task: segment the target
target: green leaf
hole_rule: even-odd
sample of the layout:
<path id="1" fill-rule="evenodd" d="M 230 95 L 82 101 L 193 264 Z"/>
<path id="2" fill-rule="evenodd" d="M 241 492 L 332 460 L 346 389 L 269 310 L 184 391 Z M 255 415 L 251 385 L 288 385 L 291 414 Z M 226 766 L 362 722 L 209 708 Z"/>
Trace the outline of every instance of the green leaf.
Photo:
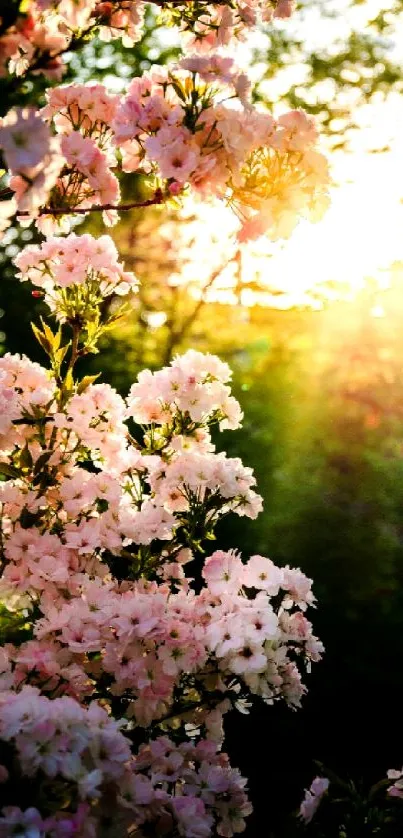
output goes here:
<path id="1" fill-rule="evenodd" d="M 41 317 L 41 322 L 43 330 L 43 334 L 44 334 L 53 352 L 57 351 L 60 346 L 61 338 L 61 332 L 60 328 L 55 335 L 50 328 Z"/>
<path id="2" fill-rule="evenodd" d="M 54 353 L 54 360 L 59 367 L 62 363 L 69 347 L 68 343 L 66 345 L 57 349 Z"/>
<path id="3" fill-rule="evenodd" d="M 124 318 L 129 310 L 130 307 L 125 304 L 120 307 L 118 311 L 114 314 L 101 326 L 100 331 L 102 334 L 115 328 Z"/>
<path id="4" fill-rule="evenodd" d="M 74 388 L 74 382 L 73 373 L 71 369 L 69 369 L 65 377 L 64 382 L 64 389 L 65 389 L 67 393 L 73 392 Z"/>
<path id="5" fill-rule="evenodd" d="M 52 353 L 52 348 L 44 333 L 33 323 L 30 324 L 34 333 L 35 337 L 42 347 L 46 353 L 49 357 Z"/>
<path id="6" fill-rule="evenodd" d="M 9 464 L 1 462 L 0 463 L 0 474 L 2 474 L 6 476 L 14 478 L 18 478 L 19 476 L 19 470 Z"/>
<path id="7" fill-rule="evenodd" d="M 174 90 L 178 97 L 185 103 L 186 101 L 186 97 L 182 88 L 178 82 L 173 80 L 173 77 L 171 77 L 171 83 Z"/>
<path id="8" fill-rule="evenodd" d="M 27 443 L 21 451 L 19 459 L 20 461 L 20 466 L 24 469 L 31 469 L 33 464 L 32 456 Z"/>
<path id="9" fill-rule="evenodd" d="M 44 451 L 38 458 L 35 463 L 33 471 L 34 475 L 37 475 L 43 468 L 45 466 L 52 455 L 53 451 Z"/>
<path id="10" fill-rule="evenodd" d="M 78 394 L 82 394 L 86 389 L 98 379 L 101 373 L 97 373 L 99 374 L 85 376 L 79 383 L 77 387 L 77 392 Z"/>

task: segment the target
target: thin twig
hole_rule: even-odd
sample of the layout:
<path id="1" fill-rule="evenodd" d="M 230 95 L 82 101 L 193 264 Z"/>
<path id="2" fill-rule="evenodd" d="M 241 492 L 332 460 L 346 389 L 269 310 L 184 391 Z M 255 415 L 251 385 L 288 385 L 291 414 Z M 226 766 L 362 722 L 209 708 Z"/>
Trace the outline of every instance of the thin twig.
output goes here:
<path id="1" fill-rule="evenodd" d="M 120 212 L 130 210 L 134 208 L 139 208 L 146 207 L 163 203 L 165 199 L 162 191 L 158 190 L 152 198 L 139 202 L 134 202 L 126 204 L 117 205 L 111 204 L 94 205 L 86 208 L 62 207 L 54 208 L 46 207 L 39 209 L 39 216 L 50 215 L 54 216 L 84 214 L 95 212 L 109 211 L 111 210 Z M 32 216 L 29 211 L 18 212 L 18 217 Z"/>
<path id="2" fill-rule="evenodd" d="M 172 329 L 166 345 L 163 364 L 166 365 L 172 360 L 174 350 L 181 342 L 189 331 L 196 319 L 200 311 L 206 302 L 206 293 L 213 285 L 216 280 L 230 263 L 237 260 L 239 251 L 237 251 L 232 258 L 223 262 L 210 276 L 208 280 L 202 289 L 201 296 L 197 302 L 193 310 L 183 322 L 179 330 Z"/>

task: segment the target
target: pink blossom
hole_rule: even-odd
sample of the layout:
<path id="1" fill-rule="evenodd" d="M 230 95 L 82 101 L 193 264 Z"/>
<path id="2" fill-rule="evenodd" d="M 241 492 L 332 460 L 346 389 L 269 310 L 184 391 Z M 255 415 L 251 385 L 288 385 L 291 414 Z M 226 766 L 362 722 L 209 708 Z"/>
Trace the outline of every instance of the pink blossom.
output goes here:
<path id="1" fill-rule="evenodd" d="M 403 798 L 403 769 L 401 770 L 390 769 L 387 773 L 388 779 L 395 781 L 388 787 L 388 796 L 394 797 Z"/>
<path id="2" fill-rule="evenodd" d="M 301 818 L 306 824 L 310 823 L 319 806 L 322 799 L 329 787 L 330 781 L 326 778 L 316 777 L 312 783 L 310 789 L 306 791 L 304 800 L 301 804 L 300 811 L 299 813 Z"/>
<path id="3" fill-rule="evenodd" d="M 212 594 L 217 595 L 238 591 L 242 583 L 243 564 L 238 554 L 232 551 L 225 553 L 221 551 L 216 551 L 206 561 L 203 570 L 203 576 Z"/>
<path id="4" fill-rule="evenodd" d="M 0 148 L 2 148 L 5 161 L 9 169 L 19 173 L 31 170 L 41 162 L 49 150 L 51 134 L 49 128 L 33 108 L 18 108 L 10 111 L 0 122 Z"/>
<path id="5" fill-rule="evenodd" d="M 283 573 L 281 569 L 277 568 L 271 560 L 259 555 L 251 556 L 244 568 L 243 573 L 243 584 L 249 587 L 254 587 L 258 589 L 267 591 L 271 595 L 277 595 L 280 587 L 283 581 Z"/>

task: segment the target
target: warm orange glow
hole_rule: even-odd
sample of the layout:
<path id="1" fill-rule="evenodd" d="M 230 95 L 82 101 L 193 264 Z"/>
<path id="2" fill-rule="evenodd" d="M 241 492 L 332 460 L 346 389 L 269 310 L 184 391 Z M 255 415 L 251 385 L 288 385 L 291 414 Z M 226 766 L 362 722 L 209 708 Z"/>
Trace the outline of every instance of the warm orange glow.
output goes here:
<path id="1" fill-rule="evenodd" d="M 187 285 L 193 297 L 224 304 L 261 305 L 284 309 L 296 306 L 307 306 L 319 309 L 334 299 L 352 299 L 365 287 L 369 280 L 378 286 L 380 292 L 390 284 L 385 272 L 392 263 L 403 259 L 403 181 L 401 177 L 401 149 L 403 145 L 403 103 L 400 97 L 391 95 L 386 102 L 361 108 L 357 118 L 361 128 L 351 138 L 350 151 L 330 152 L 334 182 L 331 207 L 320 223 L 301 222 L 288 241 L 273 243 L 264 238 L 243 247 L 240 259 L 230 262 L 237 248 L 234 239 L 235 220 L 230 210 L 218 206 L 187 204 L 181 214 L 187 218 L 194 213 L 195 219 L 185 226 L 181 248 L 186 263 L 181 273 L 171 277 L 171 283 Z M 164 227 L 166 236 L 172 238 L 172 229 L 169 224 Z M 220 265 L 224 266 L 212 283 L 211 278 Z"/>

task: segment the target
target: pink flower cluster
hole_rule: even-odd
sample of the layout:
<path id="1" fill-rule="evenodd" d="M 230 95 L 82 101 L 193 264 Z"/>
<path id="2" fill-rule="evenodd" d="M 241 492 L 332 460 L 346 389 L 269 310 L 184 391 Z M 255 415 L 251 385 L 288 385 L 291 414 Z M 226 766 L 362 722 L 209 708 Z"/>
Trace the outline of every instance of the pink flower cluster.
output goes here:
<path id="1" fill-rule="evenodd" d="M 15 446 L 25 447 L 23 426 L 13 426 L 14 421 L 28 416 L 37 417 L 46 412 L 48 404 L 52 403 L 55 390 L 55 383 L 44 368 L 24 356 L 6 354 L 0 360 L 0 404 L 1 408 L 0 431 L 0 447 L 4 455 L 11 452 Z M 5 485 L 0 483 L 0 487 L 4 489 Z"/>
<path id="2" fill-rule="evenodd" d="M 187 414 L 193 423 L 205 423 L 208 416 L 214 416 L 219 420 L 221 430 L 226 428 L 235 429 L 239 427 L 243 416 L 238 402 L 231 395 L 228 383 L 232 376 L 229 366 L 215 356 L 198 352 L 194 350 L 188 350 L 186 354 L 175 358 L 169 367 L 155 373 L 145 370 L 139 374 L 137 382 L 132 386 L 128 398 L 129 415 L 138 423 L 164 425 L 168 423 L 176 425 L 178 432 L 181 414 Z M 198 434 L 194 441 L 198 448 L 210 441 L 202 434 Z"/>
<path id="3" fill-rule="evenodd" d="M 187 706 L 186 721 L 198 726 L 205 725 L 210 736 L 221 742 L 221 717 L 231 705 L 227 698 L 235 689 L 242 696 L 260 696 L 268 703 L 283 697 L 291 707 L 298 707 L 304 691 L 296 661 L 307 664 L 320 659 L 323 645 L 312 635 L 312 627 L 301 610 L 308 605 L 295 571 L 279 569 L 268 559 L 256 555 L 245 565 L 237 554 L 218 552 L 206 560 L 203 573 L 207 586 L 197 596 L 186 583 L 178 593 L 171 593 L 169 584 L 136 582 L 120 586 L 101 574 L 95 579 L 91 578 L 96 568 L 87 553 L 81 574 L 76 574 L 75 587 L 69 586 L 66 573 L 58 595 L 37 587 L 43 616 L 35 625 L 35 640 L 7 649 L 8 663 L 3 665 L 6 688 L 33 682 L 47 693 L 68 693 L 79 701 L 97 694 L 99 678 L 107 679 L 110 695 L 121 698 L 121 712 L 144 728 L 168 716 L 181 721 L 182 706 L 176 703 L 175 696 L 183 683 L 192 684 L 196 695 L 205 692 L 205 706 L 193 700 Z M 73 549 L 58 543 L 56 537 L 49 534 L 32 538 L 19 529 L 18 539 L 13 539 L 6 558 L 26 556 L 27 564 L 44 549 L 56 565 L 68 567 Z M 292 608 L 288 603 L 290 591 L 296 591 L 300 602 Z M 309 588 L 308 601 L 312 600 L 309 581 L 304 578 L 305 588 Z M 279 600 L 275 609 L 271 603 L 274 596 Z M 62 598 L 70 589 L 70 600 Z"/>
<path id="4" fill-rule="evenodd" d="M 0 123 L 0 144 L 10 175 L 10 188 L 15 192 L 16 206 L 10 207 L 9 216 L 16 209 L 23 213 L 25 224 L 29 219 L 36 218 L 36 224 L 43 233 L 67 232 L 69 228 L 67 221 L 68 213 L 95 205 L 118 205 L 120 196 L 119 182 L 111 170 L 117 166 L 112 140 L 111 124 L 117 104 L 117 97 L 109 95 L 103 85 L 73 85 L 56 88 L 48 92 L 48 104 L 40 113 L 28 108 L 11 110 Z M 40 209 L 44 207 L 51 209 L 66 208 L 66 215 L 41 215 Z M 105 210 L 103 214 L 104 222 L 109 225 L 117 221 L 117 212 Z M 50 120 L 57 134 L 51 133 Z"/>
<path id="5" fill-rule="evenodd" d="M 0 692 L 0 738 L 4 741 L 13 743 L 18 761 L 25 776 L 32 777 L 40 771 L 49 777 L 63 776 L 66 780 L 76 783 L 79 798 L 84 801 L 99 797 L 101 784 L 120 781 L 125 763 L 130 760 L 130 750 L 128 742 L 120 732 L 118 723 L 109 717 L 106 711 L 94 702 L 86 709 L 67 696 L 50 700 L 33 687 L 25 685 L 19 693 Z"/>
<path id="6" fill-rule="evenodd" d="M 38 809 L 33 806 L 22 810 L 19 806 L 7 805 L 1 810 L 0 819 L 0 838 L 11 838 L 16 835 L 25 836 L 32 838 L 64 838 L 71 835 L 77 836 L 77 838 L 95 838 L 94 820 L 89 815 L 89 808 L 87 804 L 79 804 L 75 813 L 59 812 L 55 816 L 43 817 Z"/>
<path id="7" fill-rule="evenodd" d="M 387 773 L 388 780 L 393 780 L 393 783 L 389 786 L 388 790 L 388 794 L 392 797 L 403 798 L 403 769 L 399 770 L 394 769 L 390 769 Z"/>
<path id="8" fill-rule="evenodd" d="M 10 457 L 18 480 L 1 484 L 0 491 L 3 508 L 3 527 L 7 541 L 3 548 L 10 562 L 4 572 L 2 584 L 21 594 L 34 590 L 47 591 L 51 599 L 60 588 L 74 593 L 79 589 L 81 574 L 91 557 L 94 572 L 104 549 L 118 553 L 129 545 L 152 545 L 161 540 L 170 542 L 169 550 L 174 556 L 178 550 L 177 533 L 188 518 L 196 515 L 209 528 L 213 528 L 219 516 L 231 509 L 240 515 L 256 516 L 261 507 L 261 500 L 254 490 L 255 480 L 251 471 L 239 461 L 214 452 L 208 428 L 213 423 L 236 426 L 241 415 L 239 406 L 225 383 L 230 374 L 228 367 L 216 358 L 191 351 L 159 374 L 141 373 L 127 403 L 107 384 L 89 384 L 82 392 L 76 391 L 60 406 L 56 382 L 40 366 L 23 357 L 7 355 L 0 360 L 0 400 L 2 407 L 0 446 L 3 455 Z M 143 447 L 138 449 L 130 442 L 125 419 L 132 415 L 145 426 Z M 53 533 L 21 528 L 19 521 L 25 509 L 38 517 L 38 523 L 52 522 Z M 144 381 L 160 381 L 162 400 L 148 384 L 149 401 L 138 414 Z M 45 465 L 50 473 L 38 495 L 40 468 Z M 80 464 L 90 458 L 100 472 L 93 474 Z M 164 425 L 155 425 L 161 418 L 161 403 L 165 412 Z M 88 237 L 91 247 L 97 241 Z"/>
<path id="9" fill-rule="evenodd" d="M 242 414 L 227 385 L 231 374 L 227 364 L 192 350 L 159 373 L 142 372 L 126 403 L 109 385 L 89 383 L 60 401 L 57 384 L 42 368 L 23 357 L 6 355 L 0 362 L 1 440 L 2 458 L 8 458 L 7 481 L 0 484 L 4 569 L 0 583 L 0 596 L 14 611 L 39 612 L 32 626 L 33 639 L 4 647 L 0 661 L 0 689 L 6 690 L 7 704 L 0 699 L 0 738 L 13 742 L 23 774 L 29 777 L 39 772 L 77 786 L 73 818 L 83 819 L 77 834 L 91 835 L 92 824 L 110 799 L 112 782 L 121 790 L 113 798 L 122 809 L 122 835 L 133 816 L 137 827 L 154 820 L 187 836 L 231 835 L 242 829 L 249 809 L 243 782 L 216 750 L 222 739 L 222 715 L 234 705 L 244 709 L 250 697 L 259 696 L 269 704 L 278 698 L 297 708 L 304 691 L 300 670 L 321 657 L 322 648 L 303 612 L 314 603 L 310 581 L 299 571 L 278 568 L 268 559 L 255 555 L 245 564 L 236 552 L 216 552 L 203 562 L 203 588 L 197 594 L 184 571 L 205 532 L 212 533 L 219 515 L 230 510 L 255 517 L 260 506 L 251 470 L 215 451 L 210 436 L 210 425 L 238 426 Z M 88 719 L 109 719 L 94 701 L 102 695 L 104 708 L 137 730 L 164 725 L 184 735 L 188 727 L 218 744 L 174 745 L 166 740 L 144 747 L 130 767 L 126 742 L 111 721 L 113 757 L 98 754 L 104 751 Z M 39 835 L 59 835 L 62 813 L 12 807 L 5 810 L 0 833 L 8 836 L 17 823 L 41 818 Z M 65 258 L 43 271 L 64 291 L 75 286 L 64 278 Z M 28 249 L 27 266 L 35 283 L 42 270 L 34 258 L 43 247 Z M 126 418 L 142 423 L 143 441 L 135 443 L 127 431 Z M 87 282 L 85 256 L 81 268 L 77 251 L 77 287 Z M 79 731 L 83 712 L 88 730 L 85 737 Z M 89 249 L 97 247 L 96 239 L 84 237 Z M 77 720 L 70 737 L 69 712 Z M 106 257 L 115 260 L 117 254 L 105 247 Z M 125 777 L 113 773 L 116 760 Z M 92 814 L 82 814 L 90 801 Z"/>
<path id="10" fill-rule="evenodd" d="M 68 696 L 49 700 L 32 687 L 26 686 L 18 693 L 0 692 L 0 737 L 11 746 L 14 758 L 24 776 L 29 778 L 31 795 L 35 804 L 37 795 L 42 795 L 48 781 L 63 782 L 69 798 L 62 811 L 53 813 L 50 799 L 45 814 L 33 806 L 23 810 L 18 806 L 4 806 L 0 820 L 0 836 L 8 838 L 18 833 L 43 838 L 63 838 L 67 835 L 75 835 L 79 838 L 95 838 L 98 819 L 113 817 L 115 836 L 125 836 L 135 829 L 138 836 L 149 835 L 150 826 L 154 826 L 155 835 L 179 835 L 188 838 L 209 838 L 213 833 L 230 838 L 245 828 L 244 819 L 252 810 L 245 791 L 246 781 L 237 770 L 230 767 L 227 756 L 219 752 L 213 742 L 205 740 L 196 744 L 184 743 L 177 746 L 167 737 L 161 737 L 142 747 L 133 758 L 129 740 L 120 732 L 117 723 L 94 701 L 87 710 Z M 9 771 L 2 765 L 1 781 L 7 794 Z"/>
<path id="11" fill-rule="evenodd" d="M 185 14 L 180 26 L 184 36 L 185 46 L 204 54 L 223 46 L 228 46 L 234 38 L 243 40 L 248 33 L 248 30 L 260 24 L 264 24 L 275 18 L 288 18 L 292 15 L 295 5 L 293 0 L 241 0 L 237 0 L 231 6 L 207 3 L 194 21 L 188 21 Z"/>
<path id="12" fill-rule="evenodd" d="M 111 127 L 119 97 L 108 94 L 104 86 L 100 84 L 73 84 L 52 89 L 47 92 L 47 104 L 42 113 L 43 119 L 51 121 L 57 133 L 61 138 L 61 148 L 67 163 L 67 167 L 55 188 L 57 200 L 65 207 L 78 208 L 89 207 L 95 204 L 118 204 L 120 196 L 119 182 L 110 169 L 116 166 L 115 154 L 111 144 L 112 136 Z M 118 220 L 115 212 L 104 212 L 104 223 L 111 224 Z"/>
<path id="13" fill-rule="evenodd" d="M 305 824 L 309 824 L 313 818 L 323 798 L 327 792 L 330 784 L 329 779 L 322 777 L 316 777 L 313 781 L 309 789 L 305 791 L 305 796 L 300 807 L 299 815 Z"/>
<path id="14" fill-rule="evenodd" d="M 88 234 L 79 236 L 71 234 L 65 238 L 49 237 L 40 245 L 27 246 L 15 259 L 21 281 L 27 280 L 43 290 L 46 302 L 59 319 L 79 317 L 92 304 L 115 294 L 122 296 L 136 289 L 137 283 L 133 273 L 125 271 L 118 259 L 118 253 L 110 236 L 104 235 L 97 239 Z"/>
<path id="15" fill-rule="evenodd" d="M 149 545 L 157 539 L 171 541 L 170 551 L 176 550 L 176 533 L 187 517 L 197 515 L 204 526 L 213 527 L 220 515 L 230 510 L 254 518 L 261 509 L 261 500 L 254 490 L 255 480 L 251 470 L 244 467 L 239 459 L 215 453 L 207 427 L 217 421 L 223 426 L 237 426 L 242 411 L 219 376 L 229 379 L 229 368 L 213 357 L 190 351 L 161 373 L 166 388 L 161 387 L 161 398 L 148 386 L 149 401 L 139 410 L 137 406 L 145 382 L 154 380 L 152 373 L 140 373 L 138 384 L 133 387 L 127 404 L 108 384 L 90 384 L 82 392 L 74 392 L 61 408 L 58 403 L 57 386 L 40 367 L 19 356 L 6 355 L 0 362 L 0 398 L 4 408 L 1 426 L 0 448 L 19 467 L 22 449 L 29 466 L 11 490 L 10 482 L 0 487 L 8 515 L 17 527 L 5 549 L 12 559 L 14 538 L 19 541 L 18 519 L 24 507 L 44 517 L 47 505 L 51 507 L 54 524 L 68 546 L 75 547 L 79 554 L 120 549 L 131 543 Z M 34 588 L 38 586 L 39 564 L 45 575 L 40 587 L 44 587 L 47 577 L 44 569 L 51 564 L 52 572 L 49 584 L 67 576 L 69 585 L 74 586 L 71 564 L 59 569 L 50 546 L 39 551 L 35 535 L 32 562 L 5 571 L 4 581 L 10 576 L 25 591 L 32 587 L 31 574 L 35 574 Z M 58 470 L 43 498 L 35 493 L 36 463 L 43 464 L 44 458 L 48 467 Z M 133 415 L 144 427 L 143 448 L 139 450 L 129 441 L 125 419 Z M 90 474 L 80 463 L 92 458 L 101 474 Z M 154 425 L 162 419 L 161 404 L 165 413 L 163 426 Z M 30 530 L 21 534 L 25 540 L 33 537 Z M 41 434 L 39 439 L 36 421 L 41 422 Z M 17 548 L 18 561 L 24 558 Z M 79 573 L 80 561 L 76 559 L 76 568 Z"/>
<path id="16" fill-rule="evenodd" d="M 291 657 L 300 656 L 301 663 L 320 660 L 323 645 L 312 635 L 312 628 L 299 607 L 287 610 L 288 586 L 294 584 L 291 570 L 284 573 L 263 557 L 254 557 L 245 566 L 239 556 L 217 552 L 206 561 L 204 574 L 208 584 L 198 596 L 186 585 L 177 593 L 171 593 L 169 584 L 133 583 L 130 589 L 120 589 L 104 579 L 92 581 L 83 573 L 76 581 L 76 596 L 70 601 L 42 598 L 40 606 L 45 616 L 37 623 L 35 634 L 40 643 L 30 641 L 20 648 L 17 655 L 10 653 L 16 666 L 14 677 L 16 684 L 27 679 L 31 667 L 39 673 L 41 685 L 48 683 L 47 689 L 66 689 L 79 700 L 96 691 L 99 664 L 94 668 L 92 654 L 99 654 L 103 673 L 108 676 L 111 694 L 121 697 L 126 714 L 144 727 L 174 712 L 174 695 L 185 675 L 201 686 L 206 680 L 206 672 L 223 702 L 235 676 L 242 694 L 259 695 L 269 703 L 282 696 L 290 706 L 297 707 L 304 692 L 299 671 Z M 209 713 L 195 707 L 192 722 L 209 724 Z M 279 597 L 280 605 L 273 609 L 267 581 L 260 578 L 265 574 Z M 226 581 L 227 569 L 236 562 L 239 566 L 238 573 Z M 245 597 L 244 579 L 255 591 Z M 253 571 L 254 560 L 259 559 L 259 574 Z M 228 707 L 222 703 L 221 716 Z M 220 587 L 223 593 L 212 593 Z"/>
<path id="17" fill-rule="evenodd" d="M 32 217 L 37 217 L 42 206 L 46 205 L 48 198 L 56 183 L 65 161 L 61 152 L 59 139 L 53 136 L 48 126 L 33 108 L 14 108 L 0 122 L 0 148 L 10 175 L 10 187 L 16 195 L 13 202 L 5 202 L 8 206 L 6 216 L 11 217 L 16 211 L 27 212 Z M 3 229 L 8 225 L 2 224 Z"/>
<path id="18" fill-rule="evenodd" d="M 33 0 L 29 5 L 27 13 L 18 17 L 12 26 L 7 29 L 0 39 L 0 76 L 5 76 L 9 73 L 22 77 L 31 66 L 33 72 L 44 72 L 48 78 L 59 79 L 63 72 L 62 54 L 68 47 L 70 42 L 69 31 L 66 25 L 67 21 L 58 15 L 52 14 L 45 11 L 43 2 Z M 66 9 L 75 5 L 71 0 L 67 0 L 64 4 Z M 84 2 L 87 7 L 91 4 Z"/>
<path id="19" fill-rule="evenodd" d="M 209 422 L 224 416 L 216 407 L 220 383 L 211 391 L 213 371 L 227 379 L 227 366 L 212 357 L 192 352 L 172 364 L 175 398 L 179 402 L 187 381 L 186 377 L 178 388 L 177 372 L 186 370 L 192 388 L 204 379 L 210 406 L 204 398 L 203 431 L 199 452 L 200 414 L 196 425 L 184 405 L 170 404 L 171 415 L 156 438 L 147 430 L 143 452 L 133 448 L 127 438 L 124 401 L 107 385 L 90 384 L 83 393 L 75 393 L 60 412 L 52 383 L 41 368 L 19 357 L 5 356 L 0 365 L 3 374 L 1 396 L 6 412 L 3 421 L 3 454 L 9 455 L 16 478 L 1 485 L 3 545 L 6 564 L 0 587 L 15 603 L 39 602 L 44 618 L 35 628 L 36 637 L 51 645 L 33 648 L 29 671 L 45 666 L 45 680 L 54 687 L 60 676 L 80 698 L 88 693 L 93 664 L 83 665 L 82 654 L 102 653 L 104 670 L 112 677 L 111 690 L 117 694 L 130 693 L 131 712 L 143 725 L 163 714 L 172 702 L 177 677 L 202 669 L 213 655 L 221 678 L 237 675 L 251 692 L 270 700 L 281 693 L 289 703 L 297 706 L 303 691 L 298 670 L 288 657 L 289 649 L 299 649 L 306 661 L 319 659 L 321 648 L 302 612 L 313 602 L 310 580 L 298 571 L 277 569 L 269 560 L 255 555 L 245 567 L 237 554 L 216 552 L 205 564 L 203 574 L 208 588 L 196 598 L 183 572 L 183 564 L 192 558 L 186 538 L 195 516 L 209 530 L 222 513 L 229 510 L 255 517 L 261 502 L 253 490 L 254 479 L 249 469 L 206 448 Z M 108 559 L 122 555 L 126 576 L 136 566 L 140 575 L 166 563 L 161 585 L 137 583 L 133 589 L 119 588 L 108 579 Z M 79 464 L 90 456 L 101 471 L 92 474 Z M 183 440 L 194 438 L 195 452 L 183 451 Z M 282 589 L 280 610 L 273 611 L 270 597 L 277 597 Z M 18 664 L 29 661 L 29 644 Z M 48 470 L 42 486 L 40 466 Z M 160 541 L 169 543 L 161 555 Z M 154 444 L 160 453 L 147 453 Z M 180 590 L 171 594 L 171 583 Z"/>
<path id="20" fill-rule="evenodd" d="M 245 818 L 253 810 L 246 794 L 246 781 L 237 770 L 230 767 L 226 754 L 219 753 L 215 744 L 207 740 L 194 744 L 187 742 L 177 746 L 165 735 L 141 747 L 135 759 L 135 774 L 127 775 L 127 782 L 118 801 L 142 816 L 146 824 L 153 817 L 153 811 L 160 811 L 160 833 L 157 826 L 156 834 L 163 834 L 163 828 L 171 835 L 171 828 L 176 826 L 179 835 L 188 838 L 209 838 L 213 834 L 230 838 L 236 833 L 242 832 L 245 827 Z"/>
<path id="21" fill-rule="evenodd" d="M 29 118 L 38 120 L 39 137 L 44 139 L 34 148 L 29 121 L 12 111 L 5 120 L 0 139 L 12 171 L 19 171 L 29 156 L 46 174 L 45 183 L 34 181 L 28 190 L 25 179 L 12 178 L 10 185 L 16 192 L 18 206 L 35 217 L 47 199 L 46 213 L 36 221 L 42 232 L 67 231 L 69 216 L 93 206 L 106 207 L 104 222 L 115 224 L 120 193 L 118 180 L 112 170 L 121 162 L 124 171 L 153 175 L 161 201 L 190 188 L 205 199 L 219 198 L 230 205 L 240 219 L 240 241 L 267 233 L 271 238 L 288 237 L 301 216 L 319 219 L 327 207 L 329 178 L 326 158 L 317 149 L 317 133 L 313 122 L 303 111 L 290 111 L 275 121 L 271 115 L 252 106 L 248 101 L 249 82 L 244 74 L 237 71 L 232 59 L 218 55 L 196 56 L 185 58 L 173 71 L 157 67 L 132 81 L 125 97 L 111 96 L 102 85 L 69 85 L 48 91 L 48 102 L 41 117 L 51 123 L 58 136 L 50 140 L 49 130 L 36 114 Z M 56 155 L 57 164 L 49 162 L 47 149 L 50 141 L 60 147 L 63 157 Z M 17 118 L 18 133 L 12 126 Z"/>
<path id="22" fill-rule="evenodd" d="M 47 78 L 59 80 L 64 72 L 63 55 L 74 41 L 84 33 L 88 36 L 98 34 L 101 39 L 121 38 L 125 46 L 130 46 L 141 37 L 143 26 L 144 4 L 138 0 L 112 0 L 112 2 L 99 2 L 99 0 L 31 0 L 29 7 L 25 14 L 18 16 L 14 23 L 4 33 L 0 39 L 0 75 L 6 77 L 7 73 L 23 76 L 28 72 L 45 74 Z"/>
<path id="23" fill-rule="evenodd" d="M 120 37 L 125 47 L 130 47 L 142 37 L 145 5 L 144 0 L 31 0 L 27 14 L 18 17 L 0 38 L 0 75 L 10 73 L 19 76 L 28 72 L 43 73 L 49 78 L 60 79 L 64 69 L 62 57 L 72 43 L 84 32 L 87 36 L 98 34 L 101 40 L 107 41 Z M 164 11 L 165 20 L 175 24 L 184 35 L 184 46 L 204 52 L 228 45 L 233 38 L 242 38 L 247 30 L 261 22 L 269 22 L 273 17 L 286 18 L 293 14 L 293 0 L 237 0 L 231 7 L 224 3 L 209 3 L 204 0 L 193 10 L 185 2 L 176 4 L 173 10 L 169 3 L 158 4 Z"/>
<path id="24" fill-rule="evenodd" d="M 122 151 L 122 164 L 125 171 L 137 171 L 141 166 L 146 171 L 155 171 L 167 182 L 169 190 L 177 195 L 187 184 L 205 197 L 218 197 L 231 204 L 242 220 L 242 238 L 260 235 L 267 231 L 273 238 L 289 235 L 301 215 L 320 216 L 327 205 L 328 172 L 326 158 L 316 149 L 317 133 L 313 122 L 303 111 L 292 111 L 275 121 L 270 115 L 255 108 L 247 102 L 248 82 L 244 75 L 236 72 L 232 60 L 218 56 L 196 57 L 183 59 L 177 70 L 168 72 L 161 68 L 155 68 L 130 84 L 127 94 L 118 105 L 112 125 L 115 142 Z M 233 107 L 233 96 L 238 97 L 239 107 Z"/>

